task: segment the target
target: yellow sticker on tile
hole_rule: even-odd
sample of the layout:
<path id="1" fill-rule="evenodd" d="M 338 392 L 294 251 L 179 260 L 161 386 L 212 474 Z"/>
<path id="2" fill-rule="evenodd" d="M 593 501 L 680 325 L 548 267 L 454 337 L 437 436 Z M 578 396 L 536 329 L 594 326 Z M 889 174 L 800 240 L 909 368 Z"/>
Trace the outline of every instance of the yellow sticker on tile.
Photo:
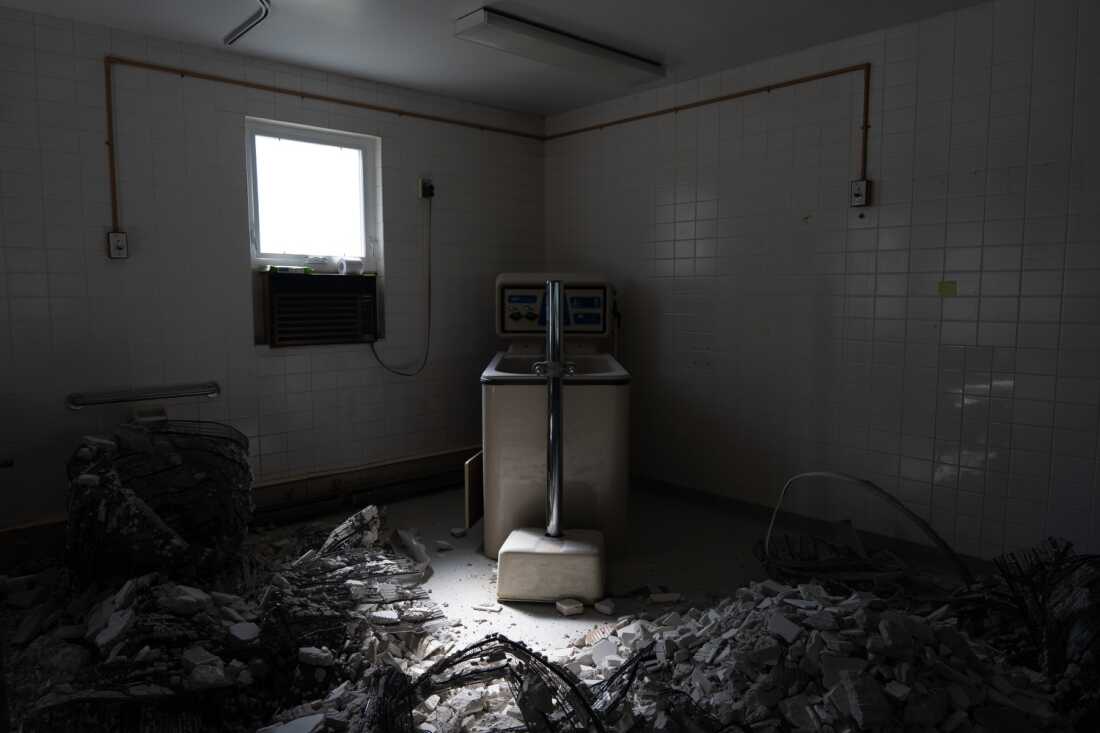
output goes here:
<path id="1" fill-rule="evenodd" d="M 958 285 L 957 281 L 951 280 L 942 280 L 938 282 L 937 289 L 938 295 L 942 297 L 954 297 L 958 295 Z"/>

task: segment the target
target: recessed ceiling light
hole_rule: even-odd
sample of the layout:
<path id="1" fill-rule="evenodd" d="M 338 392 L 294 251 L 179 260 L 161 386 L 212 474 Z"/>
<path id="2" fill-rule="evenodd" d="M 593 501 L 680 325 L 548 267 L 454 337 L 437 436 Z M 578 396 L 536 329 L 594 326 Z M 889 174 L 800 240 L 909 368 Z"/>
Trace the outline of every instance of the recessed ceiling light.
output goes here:
<path id="1" fill-rule="evenodd" d="M 664 67 L 659 63 L 495 10 L 483 7 L 458 19 L 455 23 L 455 36 L 459 38 L 551 65 L 588 73 L 598 73 L 621 81 L 635 83 L 652 80 L 664 76 Z"/>

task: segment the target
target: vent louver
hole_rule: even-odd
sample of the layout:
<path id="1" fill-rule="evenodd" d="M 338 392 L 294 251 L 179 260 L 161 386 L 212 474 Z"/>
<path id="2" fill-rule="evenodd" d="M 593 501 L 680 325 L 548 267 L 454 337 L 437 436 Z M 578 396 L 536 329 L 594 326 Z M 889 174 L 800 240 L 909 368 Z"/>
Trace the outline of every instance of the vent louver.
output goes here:
<path id="1" fill-rule="evenodd" d="M 377 337 L 376 277 L 372 275 L 331 275 L 270 272 L 269 277 L 268 302 L 269 306 L 269 337 L 271 347 L 371 342 Z"/>

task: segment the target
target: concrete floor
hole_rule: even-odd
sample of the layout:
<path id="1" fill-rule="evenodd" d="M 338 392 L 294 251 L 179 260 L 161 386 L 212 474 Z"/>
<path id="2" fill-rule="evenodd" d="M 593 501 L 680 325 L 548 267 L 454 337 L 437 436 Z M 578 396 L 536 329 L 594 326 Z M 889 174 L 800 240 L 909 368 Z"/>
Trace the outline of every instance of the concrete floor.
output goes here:
<path id="1" fill-rule="evenodd" d="M 627 548 L 609 548 L 609 595 L 616 599 L 617 614 L 638 610 L 645 602 L 627 595 L 642 586 L 665 586 L 668 590 L 682 593 L 692 600 L 729 594 L 748 581 L 765 577 L 761 566 L 752 554 L 753 544 L 762 537 L 766 522 L 758 510 L 739 511 L 737 506 L 716 506 L 714 502 L 652 491 L 635 491 L 629 510 L 631 534 Z M 473 609 L 479 604 L 496 604 L 495 585 L 496 562 L 480 554 L 481 530 L 480 522 L 462 538 L 452 538 L 449 529 L 463 525 L 465 491 L 457 489 L 388 504 L 386 510 L 388 527 L 417 529 L 433 557 L 433 573 L 426 585 L 434 600 L 442 605 L 448 618 L 460 620 L 460 643 L 473 642 L 491 633 L 499 633 L 543 651 L 563 646 L 593 625 L 609 620 L 590 607 L 581 616 L 563 617 L 550 604 L 507 604 L 498 614 Z M 434 549 L 435 540 L 444 540 L 454 545 L 454 551 L 438 552 Z"/>

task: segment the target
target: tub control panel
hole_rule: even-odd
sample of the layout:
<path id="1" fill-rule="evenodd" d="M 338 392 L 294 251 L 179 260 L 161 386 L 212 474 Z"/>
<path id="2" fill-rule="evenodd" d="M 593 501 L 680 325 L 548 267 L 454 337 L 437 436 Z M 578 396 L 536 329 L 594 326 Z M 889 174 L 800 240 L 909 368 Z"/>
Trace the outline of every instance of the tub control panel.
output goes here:
<path id="1" fill-rule="evenodd" d="M 544 287 L 504 285 L 501 292 L 501 332 L 507 334 L 528 334 L 545 332 L 546 318 L 544 299 L 545 291 Z M 564 293 L 564 318 L 563 329 L 565 333 L 605 334 L 607 330 L 608 297 L 606 287 L 567 287 Z"/>

